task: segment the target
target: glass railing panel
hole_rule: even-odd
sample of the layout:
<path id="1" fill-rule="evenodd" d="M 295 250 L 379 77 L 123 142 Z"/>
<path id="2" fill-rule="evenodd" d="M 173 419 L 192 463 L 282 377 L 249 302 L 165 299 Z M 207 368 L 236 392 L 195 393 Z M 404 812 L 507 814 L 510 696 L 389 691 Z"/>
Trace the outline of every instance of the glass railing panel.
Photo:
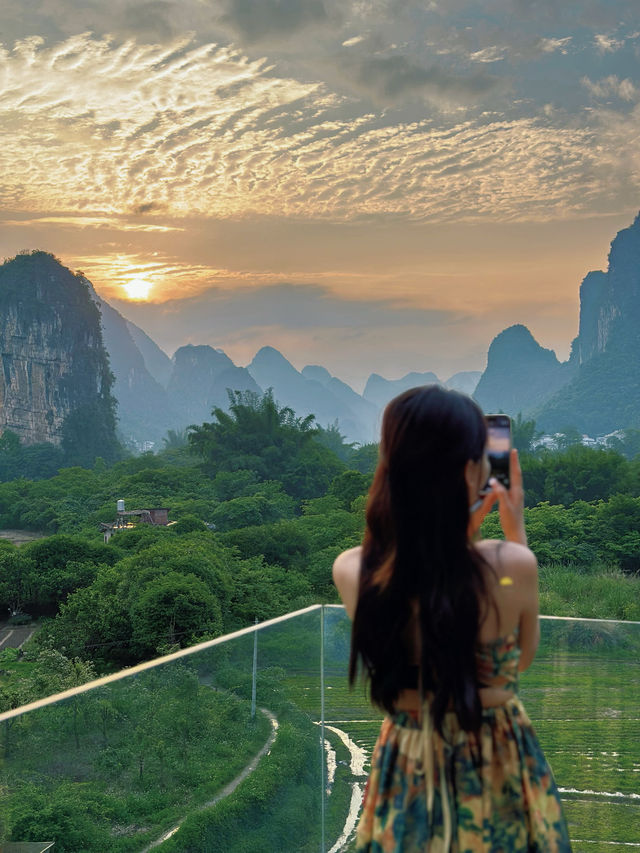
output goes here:
<path id="1" fill-rule="evenodd" d="M 370 706 L 362 687 L 347 688 L 350 624 L 341 607 L 314 608 L 191 649 L 92 686 L 45 707 L 0 718 L 1 767 L 0 842 L 42 844 L 55 839 L 55 851 L 210 851 L 352 851 L 354 830 L 381 714 Z M 543 618 L 541 646 L 535 663 L 522 678 L 520 691 L 561 789 L 575 850 L 618 853 L 640 846 L 640 624 Z"/>
<path id="2" fill-rule="evenodd" d="M 640 847 L 640 623 L 545 618 L 541 619 L 541 644 L 533 666 L 521 677 L 520 693 L 560 788 L 574 849 L 586 853 L 622 853 Z M 382 715 L 370 706 L 360 686 L 350 691 L 347 684 L 349 621 L 341 608 L 325 608 L 325 729 L 333 777 L 327 788 L 326 824 L 327 850 L 334 852 L 354 850 L 355 804 L 363 787 Z"/>
<path id="3" fill-rule="evenodd" d="M 621 853 L 640 846 L 640 624 L 610 621 L 543 618 L 540 647 L 534 663 L 522 678 L 520 692 L 552 768 L 562 796 L 574 849 L 594 853 Z"/>
<path id="4" fill-rule="evenodd" d="M 44 707 L 0 720 L 2 747 L 1 841 L 6 842 L 55 842 L 55 851 L 200 851 L 318 851 L 321 846 L 324 760 L 316 712 L 304 692 L 320 679 L 320 607 L 295 617 L 263 626 L 222 642 L 195 648 L 182 656 L 88 689 Z M 316 686 L 313 697 L 317 703 L 320 689 Z"/>
<path id="5" fill-rule="evenodd" d="M 354 848 L 355 830 L 373 749 L 383 715 L 371 705 L 361 685 L 349 689 L 347 674 L 350 644 L 350 623 L 343 608 L 328 606 L 325 610 L 324 634 L 325 690 L 325 747 L 328 770 L 326 793 L 325 823 L 326 851 L 348 851 Z"/>

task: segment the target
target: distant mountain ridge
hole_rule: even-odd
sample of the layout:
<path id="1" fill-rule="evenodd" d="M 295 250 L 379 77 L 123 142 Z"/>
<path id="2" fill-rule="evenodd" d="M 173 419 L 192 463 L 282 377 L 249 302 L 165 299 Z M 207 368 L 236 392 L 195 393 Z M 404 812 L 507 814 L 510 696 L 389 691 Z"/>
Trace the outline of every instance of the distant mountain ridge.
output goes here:
<path id="1" fill-rule="evenodd" d="M 506 329 L 494 338 L 489 348 L 487 366 L 478 383 L 474 395 L 485 412 L 495 412 L 504 411 L 515 415 L 520 412 L 528 412 L 544 401 L 555 391 L 563 387 L 570 380 L 574 367 L 573 363 L 560 363 L 553 351 L 542 347 L 537 343 L 529 330 L 523 325 L 517 324 Z"/>
<path id="2" fill-rule="evenodd" d="M 365 394 L 361 395 L 320 365 L 308 365 L 300 372 L 274 347 L 262 347 L 247 368 L 238 366 L 222 351 L 207 345 L 186 345 L 179 348 L 170 359 L 141 328 L 127 319 L 97 294 L 90 281 L 81 274 L 75 275 L 52 258 L 58 273 L 82 284 L 99 311 L 102 339 L 114 379 L 113 394 L 118 403 L 119 432 L 126 442 L 135 444 L 141 449 L 160 443 L 169 430 L 183 431 L 188 425 L 210 419 L 213 407 L 228 408 L 228 389 L 261 393 L 270 388 L 279 404 L 289 406 L 299 415 L 314 414 L 320 426 L 336 425 L 348 441 L 364 443 L 377 441 L 382 410 L 388 401 L 400 391 L 417 384 L 440 381 L 433 373 L 411 373 L 399 380 L 388 380 L 376 374 L 370 377 Z M 480 373 L 465 372 L 454 376 L 449 382 L 474 385 Z M 46 434 L 38 432 L 38 441 Z M 24 434 L 25 440 L 30 441 L 30 434 Z"/>
<path id="3" fill-rule="evenodd" d="M 559 431 L 569 426 L 591 435 L 603 434 L 622 428 L 640 428 L 640 213 L 631 225 L 618 233 L 611 243 L 607 271 L 590 271 L 583 280 L 580 289 L 580 315 L 578 335 L 573 341 L 569 360 L 561 364 L 552 351 L 542 349 L 525 326 L 512 326 L 495 337 L 489 349 L 487 367 L 476 389 L 475 397 L 483 408 L 534 418 L 539 428 L 549 432 Z"/>
<path id="4" fill-rule="evenodd" d="M 369 442 L 374 440 L 375 426 L 378 412 L 347 385 L 329 374 L 324 368 L 309 366 L 300 372 L 280 353 L 272 347 L 262 347 L 248 366 L 248 371 L 263 389 L 272 388 L 277 402 L 290 407 L 299 415 L 314 414 L 318 424 L 325 426 L 338 422 L 341 431 L 349 441 Z"/>
<path id="5" fill-rule="evenodd" d="M 207 345 L 185 345 L 169 358 L 146 333 L 98 296 L 87 278 L 72 273 L 46 252 L 36 252 L 34 285 L 44 305 L 53 298 L 47 288 L 63 289 L 55 298 L 73 304 L 80 286 L 100 309 L 102 339 L 115 380 L 112 392 L 118 402 L 119 430 L 125 439 L 142 447 L 160 443 L 165 434 L 211 418 L 212 407 L 228 407 L 228 389 L 261 393 L 270 388 L 279 404 L 291 407 L 301 417 L 312 413 L 321 427 L 336 424 L 348 441 L 363 443 L 378 440 L 382 409 L 391 398 L 412 386 L 441 381 L 433 372 L 412 372 L 396 380 L 371 373 L 362 395 L 320 365 L 308 365 L 299 372 L 275 347 L 262 347 L 246 367 L 237 366 L 224 352 Z M 594 435 L 619 428 L 640 427 L 640 214 L 629 228 L 621 230 L 612 241 L 607 271 L 592 271 L 585 276 L 580 289 L 580 324 L 568 361 L 561 363 L 553 351 L 540 347 L 526 327 L 518 323 L 499 333 L 489 346 L 486 371 L 463 371 L 440 383 L 474 395 L 485 411 L 503 411 L 535 418 L 540 428 L 554 432 L 570 425 Z M 0 340 L 6 389 L 0 388 L 0 428 L 14 428 L 24 441 L 59 440 L 60 425 L 69 407 L 50 405 L 64 386 L 71 393 L 67 379 L 55 390 L 56 377 L 39 368 L 39 356 L 33 348 L 33 362 L 14 334 L 16 305 L 6 301 L 18 286 L 13 272 L 26 263 L 19 257 L 3 265 L 6 309 L 0 320 Z M 36 381 L 37 395 L 29 398 L 28 383 L 20 385 L 20 375 L 42 377 Z M 50 323 L 48 346 L 59 347 Z M 34 340 L 45 331 L 34 327 L 28 333 Z"/>
<path id="6" fill-rule="evenodd" d="M 371 374 L 365 386 L 363 397 L 373 403 L 379 408 L 383 408 L 391 398 L 413 387 L 440 382 L 433 372 L 422 373 L 412 372 L 397 380 L 388 380 L 375 373 Z"/>
<path id="7" fill-rule="evenodd" d="M 135 444 L 141 449 L 159 445 L 169 430 L 181 431 L 192 423 L 200 423 L 210 418 L 213 407 L 228 408 L 228 389 L 261 393 L 270 388 L 279 404 L 289 406 L 299 415 L 314 414 L 318 424 L 325 427 L 336 424 L 349 442 L 365 443 L 378 440 L 382 408 L 400 391 L 415 385 L 439 381 L 434 373 L 410 373 L 398 380 L 389 380 L 375 374 L 370 377 L 364 394 L 359 394 L 320 365 L 308 365 L 300 372 L 274 347 L 263 347 L 246 368 L 237 366 L 225 353 L 207 345 L 188 345 L 180 347 L 170 359 L 142 329 L 130 321 L 97 294 L 90 281 L 81 274 L 74 274 L 45 252 L 39 254 L 54 265 L 56 281 L 69 279 L 69 287 L 82 286 L 99 311 L 102 344 L 113 376 L 113 395 L 117 401 L 118 430 L 125 442 Z M 31 413 L 32 429 L 21 432 L 24 441 L 48 440 L 50 435 L 42 421 L 47 413 L 37 411 Z M 480 372 L 465 372 L 452 377 L 449 383 L 472 391 Z M 46 289 L 51 273 L 44 273 L 38 287 Z M 11 348 L 1 341 L 7 362 Z"/>
<path id="8" fill-rule="evenodd" d="M 186 345 L 177 350 L 173 358 L 173 368 L 167 387 L 168 396 L 176 411 L 180 412 L 180 427 L 192 424 L 198 424 L 211 419 L 211 412 L 214 407 L 228 408 L 227 388 L 243 391 L 247 390 L 260 393 L 261 389 L 245 368 L 237 367 L 226 354 L 207 345 Z"/>
<path id="9" fill-rule="evenodd" d="M 148 369 L 147 364 L 152 364 L 160 376 L 165 375 L 159 367 L 162 363 L 160 353 L 168 359 L 142 330 L 128 321 L 116 310 L 98 296 L 90 282 L 85 279 L 94 300 L 100 311 L 104 344 L 109 355 L 110 367 L 115 379 L 113 393 L 118 402 L 119 431 L 126 437 L 139 437 L 140 441 L 159 441 L 178 418 L 177 414 L 165 388 Z"/>
<path id="10" fill-rule="evenodd" d="M 262 347 L 247 367 L 239 367 L 222 351 L 207 345 L 186 345 L 179 348 L 171 359 L 138 327 L 96 295 L 95 299 L 101 310 L 104 339 L 115 378 L 114 393 L 119 402 L 120 431 L 126 440 L 144 447 L 146 442 L 158 444 L 170 429 L 181 431 L 189 425 L 210 419 L 213 407 L 228 408 L 228 389 L 262 393 L 270 388 L 279 404 L 289 406 L 299 415 L 315 414 L 317 424 L 325 427 L 336 424 L 347 441 L 362 443 L 378 441 L 382 410 L 387 402 L 401 390 L 420 384 L 439 381 L 435 374 L 408 374 L 400 380 L 388 380 L 375 374 L 370 379 L 368 388 L 375 387 L 375 401 L 369 400 L 320 365 L 308 365 L 300 372 L 274 347 Z M 464 372 L 448 381 L 470 389 L 480 376 L 480 372 Z"/>
<path id="11" fill-rule="evenodd" d="M 579 333 L 572 346 L 571 360 L 578 365 L 570 382 L 535 410 L 534 414 L 541 428 L 550 431 L 558 430 L 568 423 L 589 434 L 604 434 L 620 428 L 640 428 L 640 213 L 630 227 L 620 231 L 612 241 L 606 272 L 589 273 L 583 281 L 580 292 L 581 304 Z"/>
<path id="12" fill-rule="evenodd" d="M 166 387 L 170 379 L 172 371 L 172 362 L 168 355 L 141 329 L 129 320 L 125 320 L 126 325 L 133 340 L 143 357 L 146 368 L 160 386 Z"/>

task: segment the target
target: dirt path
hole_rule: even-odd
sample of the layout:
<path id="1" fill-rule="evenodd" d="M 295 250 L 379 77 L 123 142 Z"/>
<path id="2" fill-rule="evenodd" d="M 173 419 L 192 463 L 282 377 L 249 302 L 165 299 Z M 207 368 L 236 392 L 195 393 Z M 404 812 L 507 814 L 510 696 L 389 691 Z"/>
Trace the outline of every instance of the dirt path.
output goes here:
<path id="1" fill-rule="evenodd" d="M 256 768 L 263 756 L 269 752 L 276 738 L 279 724 L 275 716 L 268 709 L 260 708 L 260 712 L 266 716 L 271 722 L 272 730 L 265 744 L 238 776 L 229 783 L 211 800 L 191 812 L 202 811 L 215 805 L 220 801 L 230 795 Z M 166 832 L 158 839 L 143 849 L 142 853 L 147 853 L 173 836 L 180 828 L 186 817 L 178 824 Z"/>
<path id="2" fill-rule="evenodd" d="M 18 626 L 12 627 L 6 626 L 0 627 L 0 650 L 7 648 L 19 648 L 31 637 L 35 630 L 32 624 L 24 626 Z"/>

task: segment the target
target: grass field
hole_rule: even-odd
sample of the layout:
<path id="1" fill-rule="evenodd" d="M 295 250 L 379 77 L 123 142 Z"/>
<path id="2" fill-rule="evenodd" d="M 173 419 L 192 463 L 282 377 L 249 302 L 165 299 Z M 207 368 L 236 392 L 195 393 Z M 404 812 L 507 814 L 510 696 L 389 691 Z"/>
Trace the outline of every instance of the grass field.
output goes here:
<path id="1" fill-rule="evenodd" d="M 2 723 L 0 730 L 0 839 L 24 841 L 46 837 L 56 841 L 56 848 L 71 853 L 139 851 L 192 811 L 197 811 L 235 777 L 262 746 L 269 735 L 270 723 L 261 713 L 251 720 L 247 703 L 230 694 L 199 685 L 195 674 L 181 666 L 155 671 L 86 693 Z M 3 838 L 3 827 L 11 827 L 11 839 Z"/>

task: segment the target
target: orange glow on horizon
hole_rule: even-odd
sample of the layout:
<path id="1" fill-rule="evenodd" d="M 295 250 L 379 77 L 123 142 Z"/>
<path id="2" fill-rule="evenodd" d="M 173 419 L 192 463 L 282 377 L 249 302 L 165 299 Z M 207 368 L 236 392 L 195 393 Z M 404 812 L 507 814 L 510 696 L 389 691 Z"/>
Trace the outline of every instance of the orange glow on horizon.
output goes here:
<path id="1" fill-rule="evenodd" d="M 152 284 L 144 279 L 140 278 L 134 278 L 129 282 L 121 286 L 125 291 L 128 299 L 136 301 L 146 301 L 152 288 Z"/>

